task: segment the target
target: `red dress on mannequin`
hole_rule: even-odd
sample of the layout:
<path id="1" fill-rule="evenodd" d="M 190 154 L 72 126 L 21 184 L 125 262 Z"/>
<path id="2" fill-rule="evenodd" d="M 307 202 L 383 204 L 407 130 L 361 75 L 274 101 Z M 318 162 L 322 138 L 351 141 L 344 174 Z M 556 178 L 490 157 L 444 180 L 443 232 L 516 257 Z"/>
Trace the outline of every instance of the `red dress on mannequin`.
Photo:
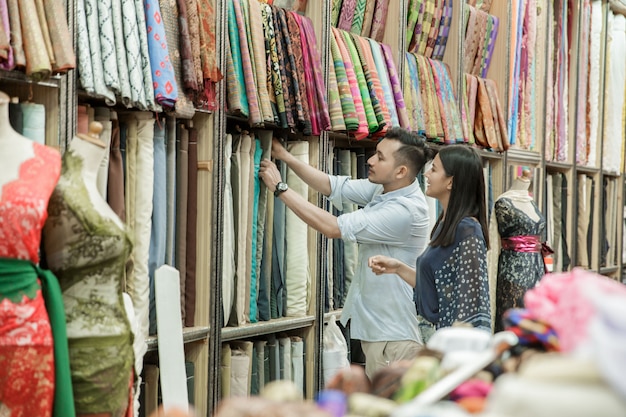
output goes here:
<path id="1" fill-rule="evenodd" d="M 59 178 L 61 165 L 59 153 L 53 149 L 33 142 L 34 156 L 22 163 L 17 178 L 2 185 L 0 200 L 0 415 L 15 417 L 48 417 L 52 414 L 55 385 L 55 374 L 53 350 L 53 341 L 49 319 L 39 285 L 25 288 L 17 295 L 7 296 L 5 292 L 6 284 L 12 287 L 11 278 L 3 268 L 2 258 L 12 260 L 19 259 L 38 264 L 41 231 L 47 216 L 48 200 Z"/>

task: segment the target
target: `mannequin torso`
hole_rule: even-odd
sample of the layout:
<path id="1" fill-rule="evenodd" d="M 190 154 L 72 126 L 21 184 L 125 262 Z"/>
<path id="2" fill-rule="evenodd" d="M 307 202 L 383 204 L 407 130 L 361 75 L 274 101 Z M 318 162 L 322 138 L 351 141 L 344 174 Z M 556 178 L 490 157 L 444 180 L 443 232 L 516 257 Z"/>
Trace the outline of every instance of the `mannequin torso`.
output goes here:
<path id="1" fill-rule="evenodd" d="M 44 228 L 44 246 L 49 267 L 57 275 L 62 290 L 67 324 L 67 335 L 70 342 L 81 340 L 78 344 L 69 343 L 77 416 L 105 411 L 117 416 L 128 407 L 128 383 L 131 375 L 133 360 L 130 325 L 124 307 L 122 295 L 126 264 L 131 250 L 131 243 L 124 225 L 99 193 L 96 180 L 100 162 L 106 150 L 98 139 L 101 125 L 95 122 L 90 125 L 89 135 L 76 135 L 65 155 L 62 176 L 51 198 L 49 208 L 49 218 Z M 97 372 L 107 372 L 111 386 L 103 389 Z M 94 364 L 93 357 L 98 357 L 98 363 Z"/>

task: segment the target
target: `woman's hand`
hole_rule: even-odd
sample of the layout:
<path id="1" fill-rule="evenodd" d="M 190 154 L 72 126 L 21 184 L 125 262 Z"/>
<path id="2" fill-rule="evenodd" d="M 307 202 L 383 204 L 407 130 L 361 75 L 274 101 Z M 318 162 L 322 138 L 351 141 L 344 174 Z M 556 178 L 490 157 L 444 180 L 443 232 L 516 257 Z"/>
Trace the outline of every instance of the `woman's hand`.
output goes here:
<path id="1" fill-rule="evenodd" d="M 416 277 L 416 271 L 412 268 L 397 259 L 381 255 L 376 255 L 368 258 L 368 265 L 376 275 L 389 274 L 396 274 L 403 280 L 412 287 L 415 287 Z"/>
<path id="2" fill-rule="evenodd" d="M 381 255 L 376 255 L 369 258 L 368 265 L 376 275 L 386 274 L 397 273 L 398 269 L 401 265 L 401 262 L 397 259 Z"/>

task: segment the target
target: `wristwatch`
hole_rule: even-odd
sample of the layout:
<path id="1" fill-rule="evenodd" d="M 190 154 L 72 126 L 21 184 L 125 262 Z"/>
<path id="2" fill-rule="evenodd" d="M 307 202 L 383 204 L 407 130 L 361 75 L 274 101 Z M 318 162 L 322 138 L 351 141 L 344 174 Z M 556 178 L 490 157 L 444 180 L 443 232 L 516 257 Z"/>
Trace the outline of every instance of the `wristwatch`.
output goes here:
<path id="1" fill-rule="evenodd" d="M 280 182 L 276 185 L 274 193 L 275 197 L 277 197 L 282 193 L 288 190 L 288 184 L 283 182 Z"/>

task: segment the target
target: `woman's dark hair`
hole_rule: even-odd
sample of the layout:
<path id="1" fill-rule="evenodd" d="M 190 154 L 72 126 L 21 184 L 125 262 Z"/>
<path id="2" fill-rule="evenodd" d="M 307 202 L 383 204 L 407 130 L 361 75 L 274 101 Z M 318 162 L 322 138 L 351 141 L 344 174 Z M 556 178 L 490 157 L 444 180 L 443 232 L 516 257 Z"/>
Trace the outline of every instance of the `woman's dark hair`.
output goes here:
<path id="1" fill-rule="evenodd" d="M 487 248 L 489 248 L 485 195 L 485 186 L 482 159 L 474 149 L 464 145 L 443 146 L 438 153 L 447 176 L 453 177 L 451 192 L 441 230 L 431 242 L 430 246 L 447 246 L 452 244 L 455 240 L 456 229 L 461 220 L 466 217 L 473 217 L 477 219 L 481 226 Z M 431 234 L 432 240 L 434 232 L 442 221 L 443 212 L 436 223 Z"/>
<path id="2" fill-rule="evenodd" d="M 434 158 L 436 151 L 430 148 L 427 143 L 425 136 L 415 132 L 411 132 L 406 129 L 399 127 L 393 127 L 386 132 L 384 139 L 393 139 L 399 141 L 401 145 L 394 154 L 397 165 L 406 165 L 415 177 L 417 176 L 427 162 Z"/>

